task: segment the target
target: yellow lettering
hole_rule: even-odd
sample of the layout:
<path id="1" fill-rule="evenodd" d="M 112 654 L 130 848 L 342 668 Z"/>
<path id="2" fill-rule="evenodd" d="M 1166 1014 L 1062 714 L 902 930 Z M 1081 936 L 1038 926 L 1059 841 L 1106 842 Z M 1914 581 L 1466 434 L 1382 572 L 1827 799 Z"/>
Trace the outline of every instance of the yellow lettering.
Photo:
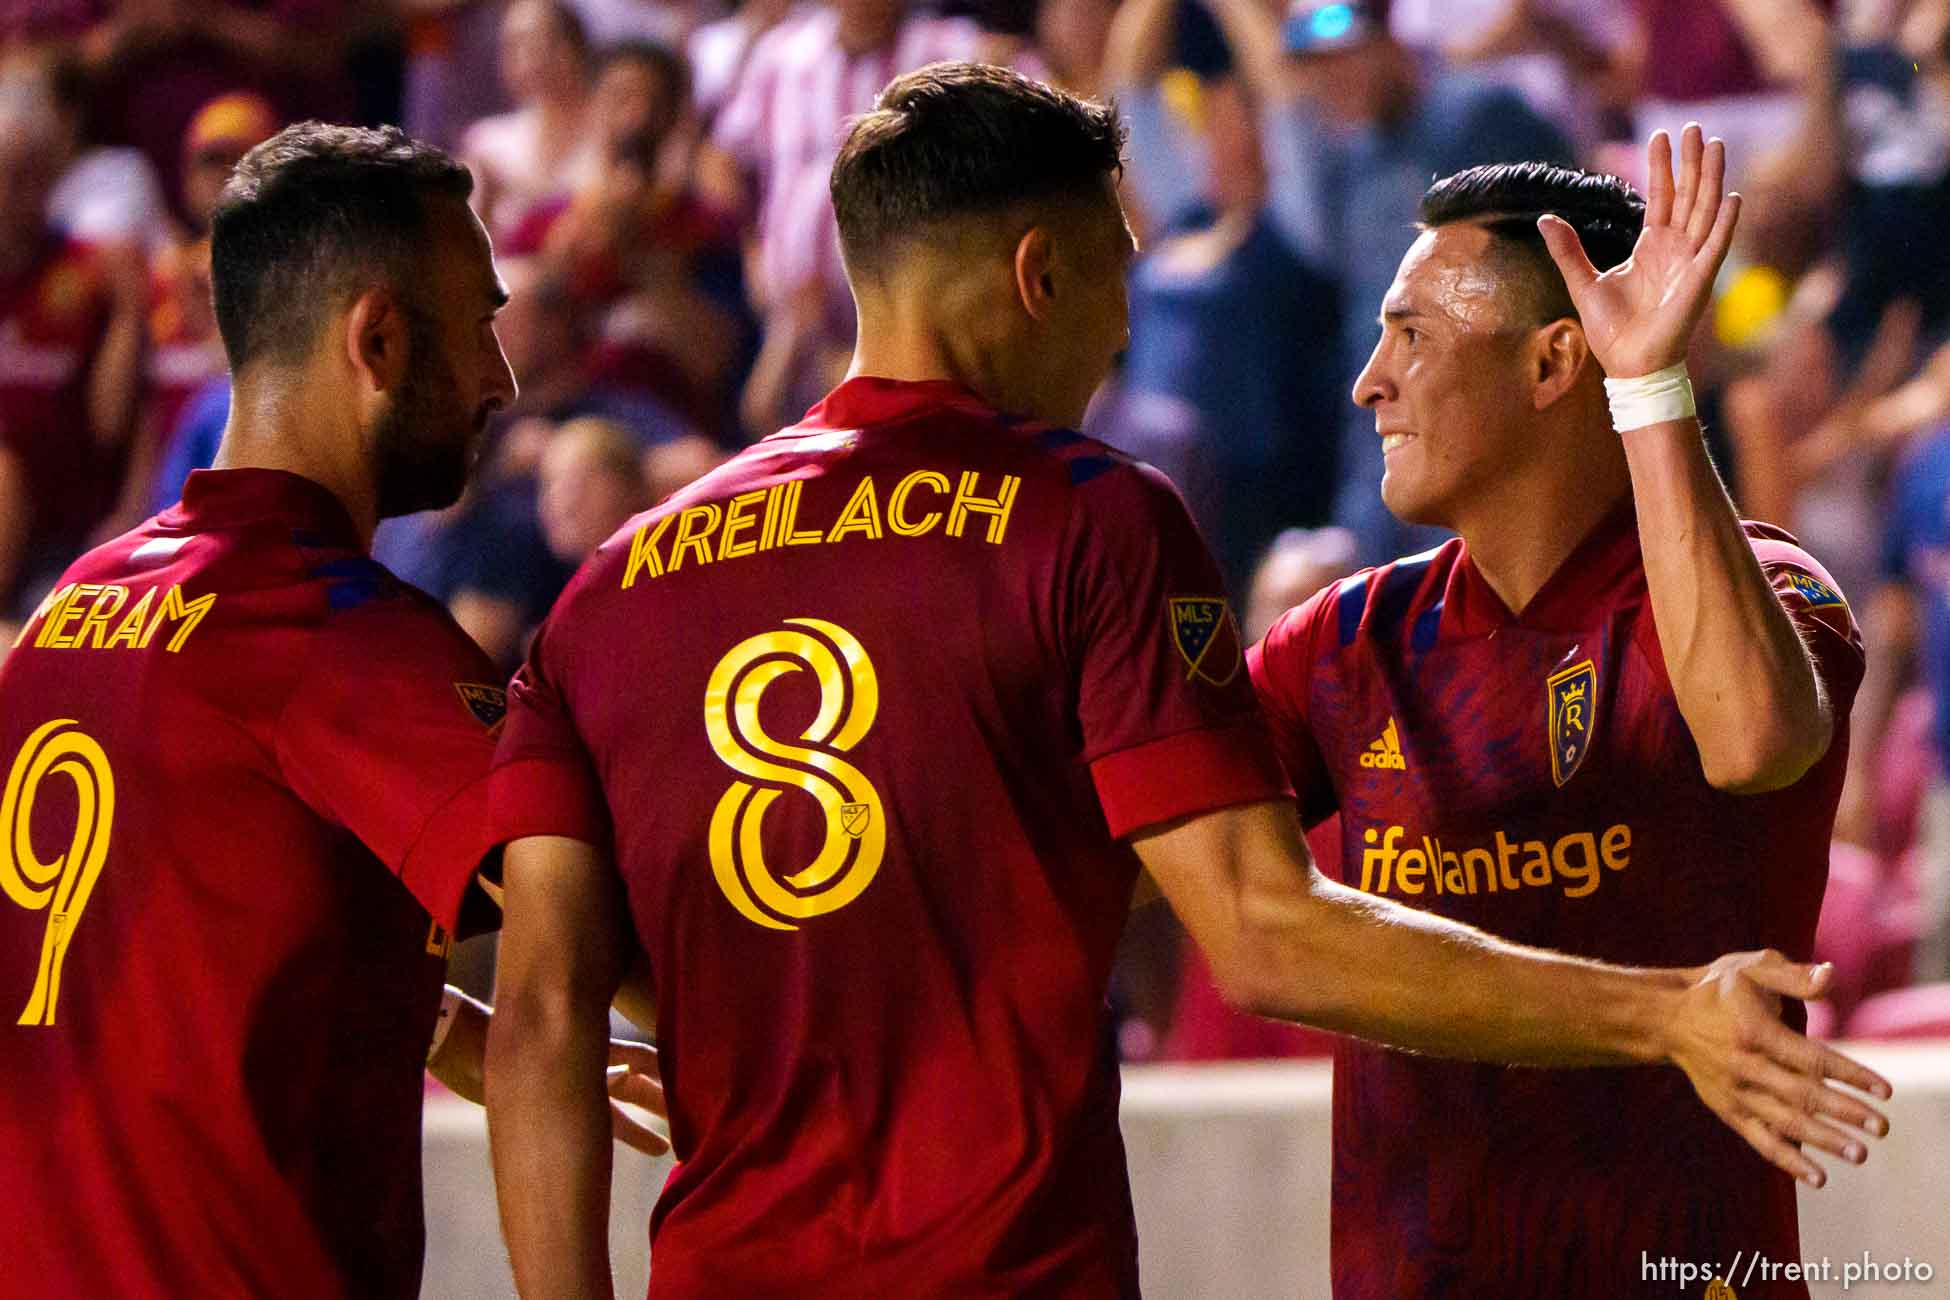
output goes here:
<path id="1" fill-rule="evenodd" d="M 723 527 L 719 537 L 718 561 L 755 554 L 759 547 L 758 541 L 737 541 L 738 534 L 759 524 L 761 520 L 752 514 L 752 508 L 769 495 L 768 490 L 755 490 L 734 496 L 727 504 Z"/>
<path id="2" fill-rule="evenodd" d="M 662 576 L 664 567 L 656 549 L 674 516 L 666 514 L 653 525 L 647 522 L 638 529 L 633 538 L 631 553 L 621 585 L 623 589 L 632 588 L 640 571 L 645 572 L 652 579 Z"/>
<path id="3" fill-rule="evenodd" d="M 1631 842 L 1631 832 L 1628 825 L 1616 824 L 1605 831 L 1600 841 L 1600 850 L 1605 865 L 1614 870 L 1622 870 L 1628 865 Z"/>
<path id="4" fill-rule="evenodd" d="M 1395 846 L 1404 833 L 1403 827 L 1391 826 L 1381 835 L 1381 847 L 1365 849 L 1363 856 L 1361 889 L 1365 892 L 1384 893 L 1388 891 L 1392 875 L 1392 865 L 1399 853 Z M 1364 831 L 1364 842 L 1373 846 L 1378 837 L 1375 829 L 1371 827 Z M 1379 882 L 1375 878 L 1377 865 L 1379 869 Z"/>
<path id="5" fill-rule="evenodd" d="M 825 540 L 824 534 L 817 531 L 797 529 L 797 512 L 803 492 L 803 481 L 794 479 L 786 484 L 781 505 L 781 517 L 777 545 L 788 546 L 819 544 Z"/>
<path id="6" fill-rule="evenodd" d="M 908 537 L 921 536 L 932 530 L 943 517 L 939 510 L 929 511 L 916 522 L 907 518 L 905 508 L 909 494 L 919 487 L 926 486 L 939 494 L 946 495 L 951 491 L 951 484 L 945 474 L 930 470 L 920 470 L 908 474 L 895 486 L 888 503 L 888 525 L 896 535 Z"/>
<path id="7" fill-rule="evenodd" d="M 128 589 L 118 585 L 105 585 L 96 597 L 74 634 L 73 643 L 78 646 L 85 642 L 92 648 L 102 648 L 107 623 L 127 603 Z"/>
<path id="8" fill-rule="evenodd" d="M 1439 891 L 1454 894 L 1465 894 L 1473 891 L 1468 888 L 1460 855 L 1451 851 L 1444 851 L 1440 858 L 1443 868 Z"/>
<path id="9" fill-rule="evenodd" d="M 182 623 L 165 647 L 169 653 L 178 653 L 188 637 L 216 603 L 217 597 L 213 592 L 190 601 L 185 601 L 179 586 L 172 585 L 165 593 L 159 609 L 137 644 L 142 650 L 147 648 L 165 621 L 177 621 Z"/>
<path id="10" fill-rule="evenodd" d="M 146 590 L 106 640 L 104 644 L 106 648 L 137 648 L 142 642 L 142 635 L 146 627 L 156 592 L 154 586 Z"/>
<path id="11" fill-rule="evenodd" d="M 980 476 L 974 471 L 963 471 L 951 506 L 947 528 L 948 535 L 960 538 L 963 534 L 970 513 L 991 515 L 985 538 L 989 543 L 999 545 L 1003 540 L 1011 511 L 1021 481 L 1018 476 L 1004 474 L 998 495 L 992 499 L 974 495 Z"/>
<path id="12" fill-rule="evenodd" d="M 1586 831 L 1567 835 L 1557 840 L 1553 846 L 1553 862 L 1557 872 L 1562 878 L 1581 882 L 1575 887 L 1566 886 L 1565 896 L 1569 898 L 1583 897 L 1596 890 L 1600 882 L 1600 870 L 1597 846 L 1593 835 Z M 1574 848 L 1581 850 L 1580 861 L 1571 863 L 1569 851 Z"/>
<path id="13" fill-rule="evenodd" d="M 46 620 L 71 599 L 77 584 L 70 583 L 50 593 L 40 604 L 34 613 L 23 625 L 13 644 L 17 648 L 37 620 Z M 44 646 L 48 623 L 42 621 L 42 630 L 35 642 L 36 648 Z"/>
<path id="14" fill-rule="evenodd" d="M 1498 872 L 1490 878 L 1491 892 L 1497 892 L 1499 877 L 1503 888 L 1514 890 L 1520 887 L 1520 883 L 1511 870 L 1511 858 L 1517 851 L 1519 845 L 1510 841 L 1502 830 L 1498 830 L 1496 834 L 1497 864 Z"/>
<path id="15" fill-rule="evenodd" d="M 101 589 L 100 585 L 83 583 L 74 585 L 70 598 L 51 613 L 35 643 L 36 647 L 63 649 L 73 648 L 73 642 L 66 633 L 67 624 L 83 615 L 83 603 L 92 600 Z"/>
<path id="16" fill-rule="evenodd" d="M 1424 888 L 1422 877 L 1430 865 L 1425 850 L 1413 849 L 1402 852 L 1397 865 L 1396 884 L 1402 894 L 1420 895 Z"/>
<path id="17" fill-rule="evenodd" d="M 1543 841 L 1526 841 L 1522 847 L 1531 855 L 1524 863 L 1522 873 L 1522 883 L 1533 886 L 1548 885 L 1551 879 L 1551 866 L 1548 848 Z"/>
<path id="18" fill-rule="evenodd" d="M 829 543 L 836 542 L 853 532 L 862 532 L 870 539 L 879 539 L 882 535 L 882 528 L 872 475 L 863 477 L 824 539 Z"/>
<path id="19" fill-rule="evenodd" d="M 681 569 L 686 552 L 695 552 L 699 564 L 711 563 L 713 557 L 709 542 L 710 535 L 717 527 L 723 515 L 722 509 L 714 503 L 706 503 L 684 509 L 679 519 L 678 532 L 670 554 L 669 571 L 673 573 Z"/>
<path id="20" fill-rule="evenodd" d="M 1466 879 L 1466 893 L 1473 894 L 1478 893 L 1477 876 L 1477 860 L 1480 859 L 1483 874 L 1492 893 L 1496 890 L 1494 857 L 1488 849 L 1466 849 L 1462 855 L 1462 869 Z"/>

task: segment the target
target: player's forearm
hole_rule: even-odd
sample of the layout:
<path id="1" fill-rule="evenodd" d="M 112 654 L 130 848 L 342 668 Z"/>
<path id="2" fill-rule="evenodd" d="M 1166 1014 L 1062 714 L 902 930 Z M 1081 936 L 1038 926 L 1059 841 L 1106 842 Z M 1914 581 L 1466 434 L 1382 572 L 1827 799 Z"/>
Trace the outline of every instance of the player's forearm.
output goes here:
<path id="1" fill-rule="evenodd" d="M 1782 788 L 1799 779 L 1825 752 L 1832 735 L 1832 713 L 1805 645 L 1761 568 L 1707 452 L 1696 420 L 1688 419 L 1627 430 L 1622 437 L 1631 474 L 1646 574 L 1659 640 L 1676 701 L 1699 750 L 1707 779 L 1718 788 L 1749 793 Z"/>
<path id="2" fill-rule="evenodd" d="M 488 1034 L 487 1106 L 497 1197 L 518 1291 L 524 1300 L 614 1300 L 606 1246 L 611 1166 L 611 1123 L 603 1082 L 608 1040 L 606 1006 L 569 1008 L 561 1001 L 503 988 Z"/>
<path id="3" fill-rule="evenodd" d="M 1477 930 L 1328 881 L 1316 874 L 1304 905 L 1289 894 L 1256 902 L 1249 891 L 1243 899 L 1239 959 L 1259 975 L 1249 1005 L 1256 1011 L 1430 1055 L 1538 1066 L 1621 1065 L 1660 1062 L 1668 1057 L 1664 1035 L 1691 980 L 1680 972 L 1626 969 L 1511 944 Z"/>

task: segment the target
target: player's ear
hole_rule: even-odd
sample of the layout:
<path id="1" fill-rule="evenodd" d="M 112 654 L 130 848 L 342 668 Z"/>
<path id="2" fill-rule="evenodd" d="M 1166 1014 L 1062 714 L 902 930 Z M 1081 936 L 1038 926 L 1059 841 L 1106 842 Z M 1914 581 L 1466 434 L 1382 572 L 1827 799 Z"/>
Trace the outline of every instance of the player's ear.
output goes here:
<path id="1" fill-rule="evenodd" d="M 1533 332 L 1528 361 L 1531 370 L 1534 408 L 1540 411 L 1547 409 L 1561 399 L 1575 387 L 1590 357 L 1589 346 L 1579 322 L 1575 318 L 1563 317 L 1549 323 Z"/>
<path id="2" fill-rule="evenodd" d="M 1030 316 L 1039 321 L 1045 320 L 1053 309 L 1057 292 L 1054 237 L 1048 226 L 1037 224 L 1026 231 L 1016 245 L 1013 263 L 1015 286 L 1018 298 Z"/>
<path id="3" fill-rule="evenodd" d="M 376 393 L 391 392 L 403 382 L 408 363 L 408 331 L 404 305 L 390 287 L 371 286 L 358 296 L 347 313 L 344 325 L 344 344 L 349 362 L 367 390 Z"/>

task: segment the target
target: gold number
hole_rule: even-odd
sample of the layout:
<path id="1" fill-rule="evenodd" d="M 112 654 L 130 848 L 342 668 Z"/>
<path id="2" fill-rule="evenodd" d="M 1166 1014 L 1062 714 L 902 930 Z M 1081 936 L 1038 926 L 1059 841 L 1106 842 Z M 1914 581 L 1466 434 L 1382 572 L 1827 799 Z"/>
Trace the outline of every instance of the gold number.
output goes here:
<path id="1" fill-rule="evenodd" d="M 705 723 L 714 752 L 729 767 L 752 781 L 734 781 L 718 802 L 711 822 L 709 845 L 713 874 L 729 901 L 746 918 L 769 929 L 796 930 L 792 922 L 831 912 L 852 903 L 871 883 L 885 852 L 886 823 L 879 795 L 870 781 L 842 757 L 871 730 L 878 708 L 877 676 L 864 648 L 848 631 L 821 619 L 787 619 L 787 627 L 746 639 L 725 655 L 711 674 L 705 700 Z M 820 852 L 808 866 L 780 878 L 765 863 L 759 831 L 766 810 L 788 789 L 812 796 L 825 817 L 825 837 Z M 816 674 L 821 694 L 818 714 L 799 738 L 807 745 L 787 744 L 766 734 L 759 719 L 759 701 L 774 680 L 809 668 Z"/>
<path id="2" fill-rule="evenodd" d="M 56 719 L 33 732 L 13 762 L 0 802 L 0 887 L 13 902 L 31 911 L 49 910 L 34 988 L 17 1023 L 24 1026 L 52 1026 L 55 1022 L 62 966 L 68 947 L 107 856 L 115 809 L 114 783 L 107 759 L 98 743 L 75 727 L 75 719 Z M 75 826 L 67 852 L 44 864 L 36 856 L 31 835 L 33 810 L 41 782 L 50 775 L 66 776 L 75 786 L 77 801 Z"/>

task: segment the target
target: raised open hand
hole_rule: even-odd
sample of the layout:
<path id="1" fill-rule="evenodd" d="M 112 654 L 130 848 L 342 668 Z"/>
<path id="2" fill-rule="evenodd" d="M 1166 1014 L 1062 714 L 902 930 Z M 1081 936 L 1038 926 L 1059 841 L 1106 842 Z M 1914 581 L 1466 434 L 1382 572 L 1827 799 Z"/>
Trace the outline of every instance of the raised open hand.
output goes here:
<path id="1" fill-rule="evenodd" d="M 1739 194 L 1724 194 L 1725 150 L 1719 138 L 1703 142 L 1700 127 L 1694 122 L 1682 131 L 1679 179 L 1673 181 L 1671 141 L 1665 131 L 1654 132 L 1648 144 L 1648 197 L 1643 230 L 1628 261 L 1601 274 L 1592 266 L 1573 227 L 1553 215 L 1539 219 L 1539 228 L 1578 311 L 1591 351 L 1609 378 L 1637 378 L 1683 361 L 1690 337 L 1709 300 L 1712 284 L 1731 244 L 1741 202 Z"/>

